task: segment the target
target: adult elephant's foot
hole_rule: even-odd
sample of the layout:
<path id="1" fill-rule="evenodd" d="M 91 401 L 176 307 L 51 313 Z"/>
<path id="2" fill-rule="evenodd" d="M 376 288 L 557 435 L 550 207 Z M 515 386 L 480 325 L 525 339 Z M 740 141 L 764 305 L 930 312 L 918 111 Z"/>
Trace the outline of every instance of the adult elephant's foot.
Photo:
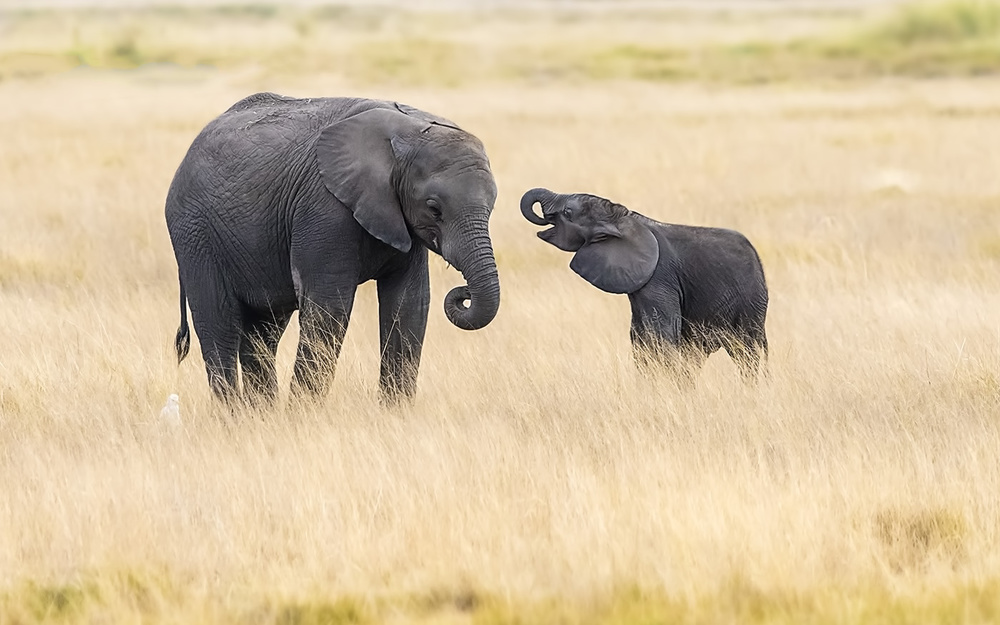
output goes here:
<path id="1" fill-rule="evenodd" d="M 416 394 L 416 377 L 415 372 L 409 375 L 402 374 L 394 375 L 387 375 L 387 371 L 383 371 L 379 383 L 379 400 L 382 407 L 387 408 L 394 408 L 413 404 Z"/>

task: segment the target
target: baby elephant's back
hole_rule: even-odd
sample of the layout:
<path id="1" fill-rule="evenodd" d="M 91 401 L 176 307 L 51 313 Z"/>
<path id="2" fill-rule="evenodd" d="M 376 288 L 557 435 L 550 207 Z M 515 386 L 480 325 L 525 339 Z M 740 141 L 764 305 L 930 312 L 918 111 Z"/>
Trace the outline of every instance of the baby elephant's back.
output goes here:
<path id="1" fill-rule="evenodd" d="M 730 229 L 674 225 L 667 225 L 662 232 L 676 256 L 681 284 L 683 315 L 686 320 L 699 323 L 742 323 L 758 319 L 762 324 L 767 305 L 767 288 L 763 270 L 757 251 L 743 234 Z"/>

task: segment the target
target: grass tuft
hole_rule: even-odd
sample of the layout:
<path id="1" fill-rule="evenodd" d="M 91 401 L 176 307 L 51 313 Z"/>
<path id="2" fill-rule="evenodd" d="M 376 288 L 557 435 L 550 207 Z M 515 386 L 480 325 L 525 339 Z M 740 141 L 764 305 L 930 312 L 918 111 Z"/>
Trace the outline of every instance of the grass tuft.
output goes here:
<path id="1" fill-rule="evenodd" d="M 370 618 L 359 603 L 349 598 L 342 598 L 331 602 L 307 602 L 287 604 L 278 608 L 272 622 L 276 625 L 359 625 L 370 622 Z"/>
<path id="2" fill-rule="evenodd" d="M 13 617 L 14 622 L 18 621 L 18 616 L 29 622 L 48 622 L 57 623 L 76 622 L 85 615 L 90 605 L 100 600 L 95 587 L 72 585 L 46 585 L 28 582 L 12 596 L 8 594 L 3 601 L 4 607 L 0 607 L 0 621 L 4 618 L 5 607 L 16 607 L 6 614 Z"/>
<path id="3" fill-rule="evenodd" d="M 966 556 L 965 540 L 968 532 L 967 525 L 963 517 L 951 511 L 940 509 L 921 510 L 913 512 L 894 508 L 878 512 L 873 519 L 876 535 L 884 550 L 887 562 L 895 572 L 904 572 L 927 567 L 934 562 L 942 561 L 953 567 L 958 565 Z"/>

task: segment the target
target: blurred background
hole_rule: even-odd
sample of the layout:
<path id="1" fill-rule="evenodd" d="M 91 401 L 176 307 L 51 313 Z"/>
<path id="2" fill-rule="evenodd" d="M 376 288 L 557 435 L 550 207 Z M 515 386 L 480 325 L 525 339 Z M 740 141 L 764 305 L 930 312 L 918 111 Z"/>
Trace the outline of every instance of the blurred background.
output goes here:
<path id="1" fill-rule="evenodd" d="M 454 87 L 500 80 L 526 83 L 592 80 L 636 80 L 668 83 L 690 81 L 733 84 L 862 79 L 891 76 L 927 77 L 980 75 L 996 70 L 1000 8 L 989 0 L 948 0 L 916 3 L 893 0 L 711 0 L 615 1 L 609 0 L 488 2 L 432 0 L 413 2 L 204 2 L 137 0 L 0 0 L 0 77 L 35 77 L 76 68 L 131 69 L 151 66 L 239 71 L 258 78 L 321 73 L 359 82 L 420 84 Z"/>

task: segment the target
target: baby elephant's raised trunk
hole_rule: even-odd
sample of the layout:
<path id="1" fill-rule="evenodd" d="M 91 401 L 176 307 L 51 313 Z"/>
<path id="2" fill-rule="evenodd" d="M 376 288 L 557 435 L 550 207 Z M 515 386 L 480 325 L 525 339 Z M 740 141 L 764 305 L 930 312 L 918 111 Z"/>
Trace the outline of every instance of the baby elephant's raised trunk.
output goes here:
<path id="1" fill-rule="evenodd" d="M 536 202 L 541 204 L 544 212 L 545 205 L 551 201 L 556 194 L 547 189 L 541 188 L 535 188 L 528 191 L 522 196 L 520 204 L 522 215 L 530 222 L 536 225 L 542 226 L 550 224 L 545 219 L 534 212 L 533 207 Z"/>

